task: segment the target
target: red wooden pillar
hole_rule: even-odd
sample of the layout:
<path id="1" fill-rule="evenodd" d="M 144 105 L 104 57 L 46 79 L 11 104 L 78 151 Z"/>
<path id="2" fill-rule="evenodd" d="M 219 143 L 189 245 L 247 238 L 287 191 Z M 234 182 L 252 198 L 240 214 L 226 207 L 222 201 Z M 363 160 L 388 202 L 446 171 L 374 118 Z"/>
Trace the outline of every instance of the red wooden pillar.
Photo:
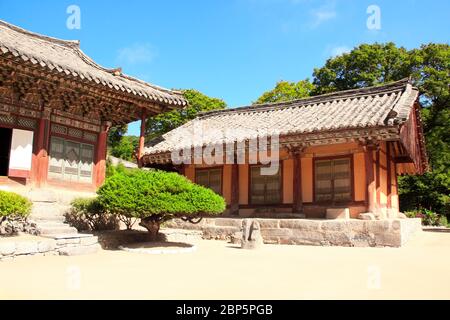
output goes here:
<path id="1" fill-rule="evenodd" d="M 44 108 L 41 118 L 39 120 L 37 128 L 35 132 L 33 147 L 32 163 L 31 174 L 31 183 L 37 187 L 41 187 L 46 185 L 48 174 L 48 163 L 49 165 L 48 153 L 50 137 L 50 122 L 51 108 Z"/>
<path id="2" fill-rule="evenodd" d="M 391 146 L 390 142 L 386 142 L 386 149 L 387 169 L 387 205 L 388 211 L 390 214 L 390 209 L 392 209 L 392 176 L 391 157 L 391 149 L 390 151 Z"/>
<path id="3" fill-rule="evenodd" d="M 299 153 L 293 153 L 294 166 L 293 171 L 293 209 L 292 207 L 293 213 L 299 213 L 303 212 L 302 188 L 301 181 L 301 153 L 297 152 Z"/>
<path id="4" fill-rule="evenodd" d="M 106 173 L 106 161 L 107 143 L 108 131 L 111 125 L 111 122 L 104 122 L 101 126 L 101 130 L 98 135 L 98 139 L 96 151 L 96 162 L 94 172 L 94 184 L 96 188 L 100 187 L 103 183 L 105 179 Z"/>
<path id="5" fill-rule="evenodd" d="M 366 182 L 366 194 L 367 210 L 372 213 L 376 214 L 376 185 L 374 173 L 374 167 L 373 169 L 374 164 L 373 153 L 374 147 L 370 146 L 366 146 L 365 155 Z"/>
<path id="6" fill-rule="evenodd" d="M 138 163 L 139 167 L 142 167 L 143 166 L 142 157 L 144 153 L 145 141 L 146 121 L 147 113 L 145 108 L 144 110 L 143 108 L 141 117 L 140 136 L 139 140 L 138 159 Z"/>
<path id="7" fill-rule="evenodd" d="M 239 163 L 238 165 L 237 160 L 235 157 L 235 163 L 232 164 L 231 181 L 231 199 L 230 210 L 231 214 L 235 215 L 239 215 Z"/>

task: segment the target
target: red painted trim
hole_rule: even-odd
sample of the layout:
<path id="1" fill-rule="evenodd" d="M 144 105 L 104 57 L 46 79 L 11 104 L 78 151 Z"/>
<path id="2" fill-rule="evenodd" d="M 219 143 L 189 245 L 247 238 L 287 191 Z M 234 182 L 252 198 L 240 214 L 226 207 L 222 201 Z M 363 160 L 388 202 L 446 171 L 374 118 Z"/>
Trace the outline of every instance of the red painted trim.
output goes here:
<path id="1" fill-rule="evenodd" d="M 145 144 L 145 140 L 146 122 L 147 113 L 146 109 L 143 109 L 142 112 L 140 130 L 139 144 L 138 155 L 138 163 L 141 168 L 143 164 L 142 157 L 144 153 Z"/>
<path id="2" fill-rule="evenodd" d="M 377 150 L 376 155 L 376 204 L 379 208 L 381 201 L 380 203 L 381 185 L 381 179 L 380 160 L 380 152 L 381 151 Z"/>
<path id="3" fill-rule="evenodd" d="M 98 136 L 98 142 L 96 146 L 94 146 L 95 157 L 95 161 L 93 173 L 93 183 L 95 187 L 100 187 L 103 183 L 105 179 L 106 175 L 106 160 L 107 142 L 107 138 L 108 132 L 106 126 L 102 124 L 102 130 Z"/>
<path id="4" fill-rule="evenodd" d="M 374 181 L 373 162 L 373 151 L 370 147 L 365 153 L 365 158 L 366 180 L 366 201 L 368 210 L 371 211 L 374 209 L 373 198 L 369 191 L 371 185 Z"/>
<path id="5" fill-rule="evenodd" d="M 234 162 L 231 166 L 231 206 L 232 214 L 237 215 L 239 214 L 239 164 L 235 163 Z"/>
<path id="6" fill-rule="evenodd" d="M 30 176 L 30 172 L 29 170 L 15 169 L 9 169 L 8 173 L 8 177 L 23 178 L 29 178 Z"/>
<path id="7" fill-rule="evenodd" d="M 303 203 L 302 194 L 302 182 L 301 177 L 302 175 L 301 156 L 300 154 L 294 154 L 293 160 L 294 158 L 293 179 L 293 212 L 301 212 L 302 210 Z"/>
<path id="8" fill-rule="evenodd" d="M 392 175 L 390 151 L 390 142 L 386 142 L 386 146 L 387 172 L 387 206 L 389 209 L 392 208 L 392 198 L 391 200 L 392 194 Z"/>

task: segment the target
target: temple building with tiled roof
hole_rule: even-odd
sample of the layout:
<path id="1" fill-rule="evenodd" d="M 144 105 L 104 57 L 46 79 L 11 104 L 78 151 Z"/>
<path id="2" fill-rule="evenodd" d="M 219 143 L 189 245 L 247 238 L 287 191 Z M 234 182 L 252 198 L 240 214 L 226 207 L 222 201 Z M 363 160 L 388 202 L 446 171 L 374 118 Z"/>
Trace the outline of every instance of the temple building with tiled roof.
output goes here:
<path id="1" fill-rule="evenodd" d="M 129 123 L 138 120 L 145 122 L 146 117 L 186 106 L 187 102 L 179 92 L 156 86 L 123 74 L 120 68 L 110 69 L 102 67 L 82 52 L 78 41 L 66 41 L 30 32 L 0 20 L 0 184 L 16 183 L 41 187 L 48 185 L 95 190 L 105 180 L 105 165 L 107 134 L 111 126 Z M 139 157 L 143 151 L 145 126 L 141 125 Z"/>
<path id="2" fill-rule="evenodd" d="M 394 217 L 399 213 L 397 176 L 403 174 L 420 174 L 428 170 L 428 164 L 420 116 L 419 92 L 407 79 L 389 84 L 367 88 L 339 92 L 286 102 L 252 106 L 208 112 L 148 143 L 144 150 L 142 161 L 144 165 L 152 167 L 172 167 L 196 182 L 211 188 L 225 197 L 229 206 L 228 214 L 246 216 L 274 216 L 287 213 L 305 215 L 314 218 L 324 217 L 337 211 L 352 217 L 369 212 L 377 216 Z M 274 175 L 262 175 L 260 162 L 250 141 L 263 136 L 277 136 L 279 141 L 279 169 Z M 235 160 L 238 151 L 244 149 L 248 151 L 243 162 L 229 161 L 229 153 L 218 164 L 205 161 L 205 150 L 210 153 L 211 147 L 222 145 L 233 151 Z M 182 155 L 183 163 L 174 162 L 174 155 Z"/>

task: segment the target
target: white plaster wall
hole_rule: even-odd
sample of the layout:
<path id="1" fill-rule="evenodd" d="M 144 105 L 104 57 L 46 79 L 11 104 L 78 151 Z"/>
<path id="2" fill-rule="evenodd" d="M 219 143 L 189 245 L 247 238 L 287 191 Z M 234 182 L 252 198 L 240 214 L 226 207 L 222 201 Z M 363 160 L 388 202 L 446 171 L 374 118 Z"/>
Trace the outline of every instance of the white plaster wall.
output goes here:
<path id="1" fill-rule="evenodd" d="M 10 160 L 9 169 L 31 170 L 32 157 L 33 135 L 32 131 L 21 130 L 17 129 L 13 129 L 12 139 L 11 146 Z"/>

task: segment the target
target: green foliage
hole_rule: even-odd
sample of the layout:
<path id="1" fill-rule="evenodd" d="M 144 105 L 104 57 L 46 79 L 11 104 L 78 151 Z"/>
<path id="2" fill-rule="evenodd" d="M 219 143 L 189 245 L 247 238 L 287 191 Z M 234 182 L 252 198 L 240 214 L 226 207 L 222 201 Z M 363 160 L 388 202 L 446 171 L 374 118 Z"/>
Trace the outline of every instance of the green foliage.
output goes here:
<path id="1" fill-rule="evenodd" d="M 75 227 L 79 230 L 93 230 L 97 231 L 104 230 L 114 230 L 119 228 L 118 218 L 114 215 L 109 214 L 98 200 L 98 198 L 76 198 L 71 203 L 71 210 L 66 215 L 66 221 L 71 225 Z"/>
<path id="2" fill-rule="evenodd" d="M 118 172 L 122 172 L 126 170 L 126 167 L 121 163 L 120 163 L 117 165 L 113 165 L 111 162 L 110 158 L 109 157 L 106 161 L 106 178 L 107 178 L 117 173 Z"/>
<path id="3" fill-rule="evenodd" d="M 223 100 L 209 97 L 195 90 L 191 89 L 189 90 L 184 90 L 183 94 L 185 98 L 189 103 L 188 107 L 181 110 L 175 110 L 152 117 L 147 120 L 147 138 L 152 139 L 178 127 L 190 120 L 194 119 L 198 113 L 226 108 L 226 104 Z"/>
<path id="4" fill-rule="evenodd" d="M 253 104 L 258 104 L 278 102 L 287 101 L 309 97 L 315 88 L 315 87 L 308 79 L 297 82 L 280 81 L 276 84 L 275 88 L 271 90 L 264 93 Z"/>
<path id="5" fill-rule="evenodd" d="M 422 224 L 426 226 L 441 226 L 446 227 L 448 226 L 448 222 L 446 217 L 442 215 L 440 215 L 430 210 L 425 209 L 421 209 L 419 210 L 407 211 L 406 213 L 407 217 L 412 218 L 419 218 L 422 220 Z"/>
<path id="6" fill-rule="evenodd" d="M 24 217 L 28 216 L 31 210 L 32 205 L 30 201 L 24 197 L 14 193 L 4 191 L 0 191 L 0 217 Z"/>
<path id="7" fill-rule="evenodd" d="M 398 48 L 393 42 L 384 44 L 363 44 L 349 52 L 339 56 L 328 59 L 322 68 L 316 68 L 313 74 L 314 78 L 313 82 L 316 87 L 314 94 L 319 94 L 364 87 L 372 86 L 398 80 L 407 77 L 411 74 L 409 52 L 403 47 Z"/>
<path id="8" fill-rule="evenodd" d="M 113 148 L 119 144 L 123 136 L 127 133 L 128 127 L 128 125 L 120 125 L 122 126 L 117 126 L 109 128 L 107 145 L 111 148 Z"/>
<path id="9" fill-rule="evenodd" d="M 137 148 L 139 143 L 139 137 L 135 136 L 123 136 L 118 143 L 111 148 L 110 154 L 113 156 L 124 160 L 131 161 L 135 160 L 134 156 L 134 152 Z"/>
<path id="10" fill-rule="evenodd" d="M 99 196 L 99 201 L 110 213 L 143 219 L 152 216 L 158 216 L 158 221 L 165 221 L 175 217 L 194 217 L 204 214 L 219 214 L 225 210 L 225 202 L 223 198 L 215 193 L 211 190 L 192 183 L 186 178 L 175 173 L 170 173 L 154 170 L 149 171 L 139 170 L 128 170 L 119 172 L 108 178 L 102 186 L 97 192 Z"/>

